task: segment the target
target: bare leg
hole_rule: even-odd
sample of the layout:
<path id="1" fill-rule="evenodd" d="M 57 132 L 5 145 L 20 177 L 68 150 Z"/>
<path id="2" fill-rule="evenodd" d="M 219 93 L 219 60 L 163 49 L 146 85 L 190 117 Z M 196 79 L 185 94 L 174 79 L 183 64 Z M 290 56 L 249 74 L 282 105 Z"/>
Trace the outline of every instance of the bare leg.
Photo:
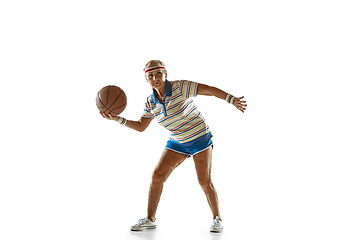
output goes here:
<path id="1" fill-rule="evenodd" d="M 197 173 L 199 183 L 203 190 L 206 196 L 209 205 L 211 209 L 213 214 L 213 215 L 214 220 L 216 216 L 220 216 L 218 198 L 216 190 L 212 182 L 211 178 L 211 174 L 212 152 L 212 147 L 208 148 L 208 149 L 193 156 Z"/>
<path id="2" fill-rule="evenodd" d="M 149 191 L 148 204 L 148 217 L 151 221 L 155 221 L 155 216 L 158 205 L 162 192 L 164 183 L 167 179 L 173 170 L 183 162 L 187 157 L 186 155 L 180 154 L 170 150 L 165 149 L 153 173 Z"/>

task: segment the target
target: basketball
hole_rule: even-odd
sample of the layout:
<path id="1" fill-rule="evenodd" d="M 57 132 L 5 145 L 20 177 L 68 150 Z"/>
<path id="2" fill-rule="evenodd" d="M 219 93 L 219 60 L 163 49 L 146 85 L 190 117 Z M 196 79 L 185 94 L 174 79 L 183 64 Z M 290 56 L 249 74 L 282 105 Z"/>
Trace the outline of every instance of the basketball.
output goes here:
<path id="1" fill-rule="evenodd" d="M 99 111 L 114 116 L 116 116 L 123 112 L 126 107 L 127 103 L 127 98 L 125 92 L 119 87 L 113 85 L 109 85 L 102 88 L 98 93 L 96 97 L 96 104 Z"/>

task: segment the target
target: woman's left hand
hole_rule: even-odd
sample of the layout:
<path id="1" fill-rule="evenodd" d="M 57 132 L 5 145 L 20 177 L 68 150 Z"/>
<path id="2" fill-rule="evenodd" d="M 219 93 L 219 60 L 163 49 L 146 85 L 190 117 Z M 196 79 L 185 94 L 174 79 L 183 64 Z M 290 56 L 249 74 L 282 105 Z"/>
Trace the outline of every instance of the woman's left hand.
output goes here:
<path id="1" fill-rule="evenodd" d="M 243 96 L 239 98 L 235 98 L 235 101 L 234 99 L 233 104 L 236 108 L 244 113 L 244 110 L 245 112 L 247 106 L 246 101 L 243 100 L 244 96 Z"/>
<path id="2" fill-rule="evenodd" d="M 100 111 L 100 115 L 105 118 L 105 119 L 110 120 L 118 121 L 120 117 L 118 116 L 112 116 L 112 115 L 101 112 Z"/>

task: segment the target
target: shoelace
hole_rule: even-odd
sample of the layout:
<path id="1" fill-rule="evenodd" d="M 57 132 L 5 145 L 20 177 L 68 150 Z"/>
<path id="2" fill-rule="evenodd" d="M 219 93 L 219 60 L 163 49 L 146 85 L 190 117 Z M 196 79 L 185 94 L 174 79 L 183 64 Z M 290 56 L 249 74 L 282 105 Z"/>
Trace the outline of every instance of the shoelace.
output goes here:
<path id="1" fill-rule="evenodd" d="M 143 218 L 139 220 L 138 221 L 136 224 L 136 226 L 139 226 L 143 224 L 148 222 L 148 219 L 147 218 Z"/>
<path id="2" fill-rule="evenodd" d="M 213 220 L 212 225 L 214 227 L 220 227 L 220 222 L 219 217 L 217 217 Z"/>

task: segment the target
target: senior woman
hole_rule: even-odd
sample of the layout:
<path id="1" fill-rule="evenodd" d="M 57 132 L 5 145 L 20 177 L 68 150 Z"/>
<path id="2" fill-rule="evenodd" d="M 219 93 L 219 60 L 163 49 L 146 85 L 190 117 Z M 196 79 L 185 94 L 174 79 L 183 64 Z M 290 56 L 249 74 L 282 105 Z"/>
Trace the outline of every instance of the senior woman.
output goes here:
<path id="1" fill-rule="evenodd" d="M 145 65 L 144 70 L 146 81 L 149 83 L 153 90 L 152 94 L 147 97 L 143 113 L 139 121 L 131 121 L 121 117 L 108 115 L 100 112 L 103 117 L 109 120 L 114 120 L 127 127 L 141 132 L 145 130 L 153 119 L 156 118 L 159 124 L 167 129 L 170 133 L 170 137 L 162 154 L 158 163 L 153 172 L 149 191 L 147 217 L 141 219 L 134 225 L 130 229 L 134 231 L 141 231 L 147 229 L 155 229 L 157 226 L 155 222 L 155 215 L 163 188 L 164 183 L 175 168 L 181 164 L 185 159 L 192 156 L 195 164 L 198 180 L 206 196 L 209 205 L 213 214 L 213 220 L 210 229 L 211 232 L 221 232 L 223 229 L 222 220 L 220 216 L 217 193 L 211 179 L 212 147 L 212 135 L 208 125 L 203 116 L 196 107 L 191 98 L 199 95 L 214 96 L 220 99 L 224 100 L 233 105 L 239 110 L 244 112 L 246 108 L 246 102 L 243 97 L 237 98 L 217 88 L 194 82 L 184 80 L 176 81 L 168 81 L 165 65 L 161 60 L 151 60 Z"/>

